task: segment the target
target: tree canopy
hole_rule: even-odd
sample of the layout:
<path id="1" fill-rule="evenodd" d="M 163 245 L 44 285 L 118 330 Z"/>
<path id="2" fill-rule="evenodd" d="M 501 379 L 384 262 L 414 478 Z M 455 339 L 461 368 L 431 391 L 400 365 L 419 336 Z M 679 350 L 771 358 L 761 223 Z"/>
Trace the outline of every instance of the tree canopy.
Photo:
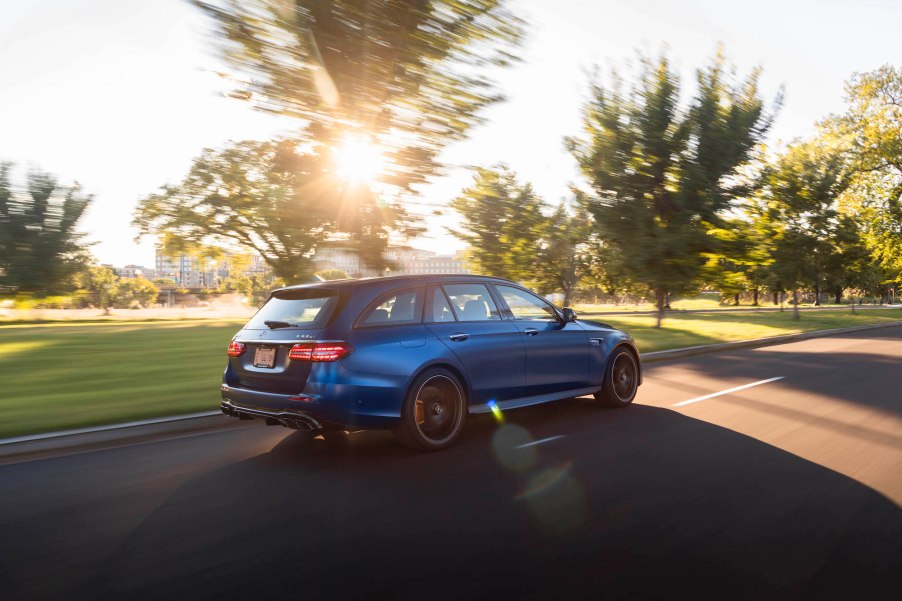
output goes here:
<path id="1" fill-rule="evenodd" d="M 623 80 L 615 75 L 612 85 L 593 84 L 591 100 L 584 106 L 584 138 L 569 138 L 566 143 L 593 189 L 588 206 L 595 219 L 600 237 L 621 251 L 612 256 L 622 263 L 617 269 L 629 273 L 654 291 L 661 316 L 667 294 L 681 292 L 697 284 L 708 254 L 718 251 L 718 241 L 711 231 L 722 226 L 725 214 L 735 199 L 749 192 L 749 180 L 743 173 L 771 124 L 773 114 L 768 112 L 758 90 L 758 69 L 740 81 L 734 81 L 720 54 L 708 66 L 697 71 L 697 90 L 687 109 L 680 107 L 680 82 L 665 56 L 655 61 L 643 59 L 640 74 L 626 90 Z"/>
<path id="2" fill-rule="evenodd" d="M 178 184 L 168 185 L 140 202 L 134 221 L 141 234 L 162 233 L 162 246 L 171 252 L 181 252 L 188 246 L 198 247 L 212 243 L 237 244 L 258 252 L 272 268 L 275 276 L 286 281 L 295 281 L 309 277 L 313 273 L 312 255 L 319 243 L 340 238 L 358 250 L 365 263 L 377 267 L 384 266 L 383 253 L 391 233 L 398 232 L 405 235 L 417 229 L 398 204 L 381 201 L 368 186 L 338 178 L 329 154 L 318 150 L 299 152 L 295 142 L 284 140 L 275 142 L 245 142 L 233 144 L 222 150 L 207 150 L 195 160 L 188 175 Z"/>
<path id="3" fill-rule="evenodd" d="M 493 168 L 481 168 L 476 171 L 473 183 L 451 202 L 450 207 L 460 213 L 462 220 L 459 228 L 450 228 L 453 234 L 469 244 L 467 259 L 477 272 L 518 281 L 529 281 L 535 276 L 535 262 L 541 247 L 541 240 L 546 219 L 542 212 L 545 203 L 534 191 L 531 185 L 519 183 L 514 173 L 504 166 Z"/>
<path id="4" fill-rule="evenodd" d="M 314 126 L 301 136 L 328 143 L 349 131 L 358 131 L 386 150 L 386 166 L 380 180 L 406 189 L 438 171 L 437 153 L 447 144 L 462 139 L 473 125 L 480 122 L 482 109 L 503 97 L 492 79 L 492 68 L 507 65 L 515 59 L 514 52 L 523 35 L 523 22 L 499 0 L 192 0 L 213 19 L 215 41 L 239 88 L 234 95 L 248 100 L 258 109 L 294 117 Z"/>
<path id="5" fill-rule="evenodd" d="M 12 163 L 0 163 L 0 283 L 24 292 L 52 293 L 71 289 L 71 278 L 87 261 L 87 246 L 77 228 L 78 223 L 92 201 L 92 196 L 81 193 L 78 183 L 68 187 L 61 187 L 53 175 L 38 171 L 29 172 L 24 189 L 15 188 L 10 178 Z"/>

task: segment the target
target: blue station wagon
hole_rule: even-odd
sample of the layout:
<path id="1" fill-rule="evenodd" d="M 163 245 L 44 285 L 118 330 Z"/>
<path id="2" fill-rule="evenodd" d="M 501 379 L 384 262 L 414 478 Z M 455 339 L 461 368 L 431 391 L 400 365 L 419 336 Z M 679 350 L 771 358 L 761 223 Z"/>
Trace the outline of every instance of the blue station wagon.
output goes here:
<path id="1" fill-rule="evenodd" d="M 517 408 L 591 393 L 605 406 L 622 407 L 632 403 L 642 376 L 638 352 L 631 336 L 606 324 L 578 319 L 571 308 L 560 309 L 517 283 L 498 278 L 468 275 L 428 275 L 330 281 L 278 289 L 227 346 L 229 359 L 221 388 L 222 412 L 232 417 L 264 419 L 267 424 L 325 433 L 370 429 L 391 429 L 403 445 L 422 450 L 438 450 L 449 446 L 461 433 L 466 415 Z"/>

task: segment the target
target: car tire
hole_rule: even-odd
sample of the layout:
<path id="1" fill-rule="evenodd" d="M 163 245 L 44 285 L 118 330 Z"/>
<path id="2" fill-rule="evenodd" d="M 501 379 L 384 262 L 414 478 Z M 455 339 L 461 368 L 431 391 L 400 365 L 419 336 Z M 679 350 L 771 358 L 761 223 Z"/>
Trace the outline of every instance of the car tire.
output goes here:
<path id="1" fill-rule="evenodd" d="M 421 373 L 414 381 L 406 394 L 402 408 L 400 422 L 393 432 L 397 440 L 403 445 L 413 449 L 425 451 L 437 451 L 447 448 L 456 440 L 463 428 L 467 408 L 465 389 L 459 378 L 448 370 L 440 368 L 430 368 Z"/>
<path id="2" fill-rule="evenodd" d="M 608 407 L 617 408 L 628 406 L 635 398 L 638 388 L 639 367 L 636 357 L 627 349 L 621 346 L 615 349 L 610 358 L 604 374 L 601 390 L 593 395 L 601 404 Z"/>

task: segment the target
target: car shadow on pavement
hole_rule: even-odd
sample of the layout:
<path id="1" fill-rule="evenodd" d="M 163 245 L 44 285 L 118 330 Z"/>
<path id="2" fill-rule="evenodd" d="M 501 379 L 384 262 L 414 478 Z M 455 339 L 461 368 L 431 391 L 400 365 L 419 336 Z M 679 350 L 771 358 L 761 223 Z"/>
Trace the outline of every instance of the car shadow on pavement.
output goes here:
<path id="1" fill-rule="evenodd" d="M 666 409 L 642 406 L 607 412 L 585 398 L 511 412 L 501 424 L 489 417 L 470 418 L 460 443 L 444 452 L 427 454 L 402 449 L 384 432 L 356 433 L 342 446 L 289 434 L 269 452 L 189 480 L 147 517 L 92 575 L 82 593 L 93 598 L 265 598 L 288 594 L 296 598 L 638 598 L 799 599 L 895 599 L 902 588 L 902 512 L 898 506 L 858 482 L 749 437 Z"/>

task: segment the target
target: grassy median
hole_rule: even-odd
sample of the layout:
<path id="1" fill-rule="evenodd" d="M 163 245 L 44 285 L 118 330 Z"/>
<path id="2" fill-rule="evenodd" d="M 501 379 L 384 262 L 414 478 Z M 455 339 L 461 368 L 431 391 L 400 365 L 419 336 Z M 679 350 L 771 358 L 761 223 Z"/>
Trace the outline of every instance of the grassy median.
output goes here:
<path id="1" fill-rule="evenodd" d="M 0 328 L 0 438 L 56 430 L 127 421 L 174 414 L 218 409 L 218 388 L 225 361 L 225 346 L 244 320 L 208 322 L 191 321 L 177 322 L 6 325 Z M 606 317 L 600 314 L 597 318 L 627 330 L 636 338 L 642 352 L 837 327 L 902 320 L 901 310 L 868 310 L 855 314 L 834 312 L 803 313 L 801 321 L 793 321 L 791 312 L 752 314 L 696 314 L 668 316 L 661 331 L 654 328 L 654 316 L 646 315 Z"/>

